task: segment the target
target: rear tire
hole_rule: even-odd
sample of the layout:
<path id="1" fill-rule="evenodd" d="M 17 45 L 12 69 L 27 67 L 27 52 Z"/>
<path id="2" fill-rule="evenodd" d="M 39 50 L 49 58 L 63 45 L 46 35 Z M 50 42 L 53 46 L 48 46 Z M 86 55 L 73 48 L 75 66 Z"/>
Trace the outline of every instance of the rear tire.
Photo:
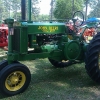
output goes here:
<path id="1" fill-rule="evenodd" d="M 99 60 L 100 56 L 100 31 L 91 41 L 87 48 L 86 54 L 86 58 L 85 63 L 86 64 L 85 67 L 89 76 L 91 77 L 91 79 L 98 83 L 100 83 L 100 64 Z"/>
<path id="2" fill-rule="evenodd" d="M 31 79 L 31 75 L 29 69 L 24 65 L 19 63 L 15 63 L 13 64 L 7 65 L 7 66 L 3 68 L 0 72 L 0 88 L 1 92 L 7 95 L 12 96 L 20 93 L 25 91 L 29 84 Z"/>
<path id="3" fill-rule="evenodd" d="M 65 62 L 53 60 L 53 59 L 48 58 L 51 64 L 57 68 L 63 68 L 68 66 L 72 64 L 72 62 L 70 61 Z"/>

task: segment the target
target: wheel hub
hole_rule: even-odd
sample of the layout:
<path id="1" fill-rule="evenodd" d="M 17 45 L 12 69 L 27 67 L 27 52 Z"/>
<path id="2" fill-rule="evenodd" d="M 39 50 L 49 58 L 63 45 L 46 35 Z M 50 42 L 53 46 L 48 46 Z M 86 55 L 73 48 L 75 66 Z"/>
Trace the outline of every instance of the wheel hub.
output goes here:
<path id="1" fill-rule="evenodd" d="M 80 56 L 81 50 L 80 44 L 76 41 L 72 41 L 68 42 L 65 46 L 64 53 L 65 54 L 65 58 L 71 60 L 75 60 Z"/>
<path id="2" fill-rule="evenodd" d="M 10 80 L 11 82 L 11 84 L 15 84 L 18 83 L 19 79 L 17 76 L 12 76 Z"/>

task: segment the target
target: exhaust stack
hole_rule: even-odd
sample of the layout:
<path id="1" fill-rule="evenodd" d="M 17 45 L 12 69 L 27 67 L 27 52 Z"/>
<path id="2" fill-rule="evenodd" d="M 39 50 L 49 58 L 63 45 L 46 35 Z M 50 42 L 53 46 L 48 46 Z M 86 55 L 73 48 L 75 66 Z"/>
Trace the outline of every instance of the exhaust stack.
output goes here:
<path id="1" fill-rule="evenodd" d="M 26 20 L 26 0 L 21 0 L 21 20 L 24 21 Z"/>

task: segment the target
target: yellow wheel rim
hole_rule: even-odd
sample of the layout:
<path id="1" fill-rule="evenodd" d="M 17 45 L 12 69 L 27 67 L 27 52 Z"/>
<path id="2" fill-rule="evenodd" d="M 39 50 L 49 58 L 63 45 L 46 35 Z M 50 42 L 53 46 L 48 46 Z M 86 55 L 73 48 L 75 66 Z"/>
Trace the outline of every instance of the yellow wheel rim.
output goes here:
<path id="1" fill-rule="evenodd" d="M 16 91 L 23 87 L 24 83 L 25 85 L 26 78 L 25 74 L 23 72 L 19 71 L 14 71 L 16 72 L 12 72 L 6 79 L 5 84 L 6 88 L 10 91 Z"/>

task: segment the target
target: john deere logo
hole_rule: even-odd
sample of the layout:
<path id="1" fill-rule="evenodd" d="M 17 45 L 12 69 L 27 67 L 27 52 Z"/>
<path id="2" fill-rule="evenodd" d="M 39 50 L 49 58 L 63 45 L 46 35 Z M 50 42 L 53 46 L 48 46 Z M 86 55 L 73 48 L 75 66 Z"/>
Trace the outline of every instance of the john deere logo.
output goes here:
<path id="1" fill-rule="evenodd" d="M 38 30 L 41 30 L 43 32 L 54 32 L 58 30 L 58 26 L 40 26 L 39 25 Z"/>

